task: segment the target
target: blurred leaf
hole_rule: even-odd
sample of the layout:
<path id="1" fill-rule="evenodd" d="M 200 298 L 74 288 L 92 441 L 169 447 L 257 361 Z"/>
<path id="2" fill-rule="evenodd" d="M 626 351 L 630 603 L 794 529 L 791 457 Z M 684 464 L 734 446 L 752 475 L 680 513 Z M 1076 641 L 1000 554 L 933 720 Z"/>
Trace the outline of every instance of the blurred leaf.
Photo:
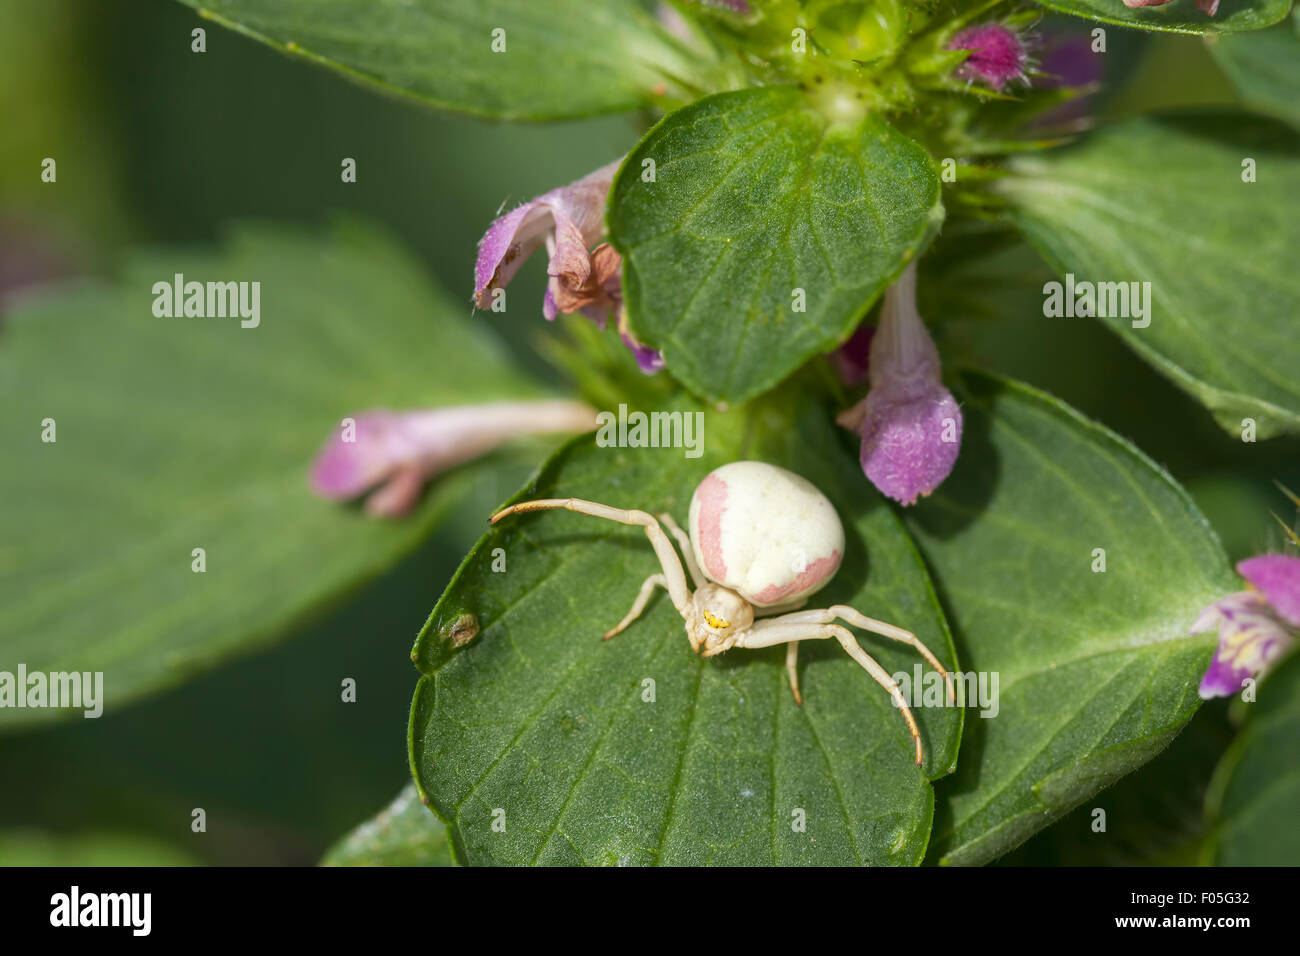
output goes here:
<path id="1" fill-rule="evenodd" d="M 1163 5 L 1130 8 L 1118 0 L 1037 0 L 1041 5 L 1053 10 L 1097 21 L 1142 29 L 1190 34 L 1215 34 L 1259 29 L 1280 21 L 1291 8 L 1292 0 L 1222 0 L 1214 17 L 1205 14 L 1190 0 L 1177 0 Z"/>
<path id="2" fill-rule="evenodd" d="M 1300 10 L 1293 16 L 1269 29 L 1216 39 L 1209 43 L 1210 52 L 1241 95 L 1242 100 L 1254 109 L 1287 120 L 1293 125 L 1300 125 Z"/>
<path id="3" fill-rule="evenodd" d="M 0 342 L 0 442 L 8 451 L 0 505 L 0 669 L 103 671 L 106 708 L 180 680 L 241 650 L 267 643 L 411 550 L 482 476 L 472 465 L 438 479 L 416 514 L 401 522 L 374 521 L 358 509 L 316 499 L 307 486 L 308 463 L 343 417 L 369 408 L 455 404 L 534 392 L 491 343 L 457 317 L 467 310 L 447 303 L 391 243 L 355 226 L 318 239 L 271 229 L 242 230 L 220 254 L 154 252 L 136 257 L 117 286 L 70 289 L 35 300 L 13 315 Z M 191 280 L 260 281 L 261 325 L 245 329 L 238 318 L 156 318 L 151 287 L 177 273 Z M 0 710 L 0 727 L 80 713 L 65 709 Z M 42 443 L 42 420 L 57 422 L 57 443 Z M 191 571 L 192 548 L 206 551 L 206 573 Z"/>
<path id="4" fill-rule="evenodd" d="M 1259 683 L 1257 702 L 1247 705 L 1248 720 L 1216 771 L 1206 806 L 1214 825 L 1214 841 L 1207 853 L 1215 864 L 1227 866 L 1295 866 L 1300 860 L 1300 836 L 1295 825 L 1296 808 L 1300 805 L 1300 654 L 1293 653 Z"/>
<path id="5" fill-rule="evenodd" d="M 704 398 L 740 401 L 769 389 L 815 354 L 830 350 L 847 337 L 882 290 L 924 246 L 943 218 L 938 179 L 928 153 L 872 113 L 856 124 L 833 124 L 811 108 L 805 95 L 793 87 L 763 87 L 713 95 L 667 116 L 629 155 L 613 185 L 609 215 L 612 241 L 625 256 L 625 282 L 632 325 L 644 340 L 661 348 L 672 375 Z M 654 160 L 654 182 L 643 180 L 643 161 Z M 804 292 L 806 311 L 794 311 L 796 289 Z"/>
<path id="6" fill-rule="evenodd" d="M 328 850 L 320 863 L 335 866 L 454 866 L 444 824 L 422 803 L 414 784 L 408 784 L 388 807 L 371 820 L 365 822 Z"/>
<path id="7" fill-rule="evenodd" d="M 1143 866 L 1196 865 L 1208 833 L 1203 808 L 1207 785 L 1233 735 L 1225 706 L 1214 704 L 1201 707 L 1165 751 L 1111 787 L 1099 793 L 999 861 L 1000 865 L 1067 866 Z M 1097 831 L 1095 809 L 1105 810 L 1105 829 Z"/>
<path id="8" fill-rule="evenodd" d="M 0 867 L 150 867 L 193 866 L 199 864 L 195 858 L 161 841 L 136 835 L 106 832 L 91 832 L 74 835 L 58 835 L 35 829 L 19 829 L 0 832 Z"/>
<path id="9" fill-rule="evenodd" d="M 423 675 L 412 703 L 410 750 L 416 782 L 448 824 L 457 859 L 470 864 L 744 864 L 919 863 L 925 851 L 933 805 L 929 779 L 950 769 L 955 758 L 962 712 L 949 708 L 918 709 L 927 763 L 916 768 L 909 734 L 888 695 L 833 642 L 809 641 L 801 649 L 799 665 L 804 706 L 796 707 L 786 679 L 782 646 L 706 659 L 691 654 L 680 617 L 661 593 L 627 631 L 606 643 L 600 635 L 627 611 L 641 582 L 659 567 L 642 531 L 561 510 L 507 519 L 476 545 L 434 609 L 412 655 Z M 946 664 L 955 660 L 941 613 L 919 557 L 895 516 L 866 485 L 859 464 L 826 411 L 787 392 L 758 407 L 706 415 L 704 457 L 684 458 L 680 449 L 600 449 L 590 437 L 570 442 L 517 498 L 578 496 L 624 507 L 673 512 L 683 523 L 694 486 L 714 467 L 736 459 L 759 458 L 791 468 L 814 482 L 834 502 L 846 526 L 847 553 L 836 579 L 813 599 L 815 607 L 843 602 L 911 628 Z M 896 643 L 864 635 L 863 645 L 890 673 L 911 672 L 919 656 Z M 491 570 L 496 548 L 505 549 L 506 573 Z M 806 811 L 806 833 L 791 827 L 798 809 Z M 501 810 L 506 831 L 493 831 Z M 642 698 L 653 679 L 654 702 Z"/>
<path id="10" fill-rule="evenodd" d="M 1240 433 L 1243 417 L 1256 418 L 1259 438 L 1300 427 L 1300 337 L 1295 334 L 1295 317 L 1300 311 L 1300 291 L 1291 262 L 1300 243 L 1300 135 L 1277 122 L 1238 113 L 1198 113 L 1134 119 L 1103 128 L 1075 147 L 1012 162 L 1016 174 L 999 184 L 1014 206 L 1009 215 L 1061 274 L 1074 273 L 1076 281 L 1127 283 L 1150 281 L 1149 327 L 1133 329 L 1130 317 L 1110 317 L 1103 320 L 1143 357 L 1210 408 L 1225 429 Z M 1256 160 L 1258 182 L 1242 182 L 1244 157 Z"/>
<path id="11" fill-rule="evenodd" d="M 695 68 L 684 48 L 667 34 L 637 0 L 314 0 L 309 4 L 287 4 L 279 0 L 181 0 L 224 26 L 391 92 L 408 95 L 435 107 L 500 119 L 550 120 L 635 109 L 649 105 L 670 90 L 680 94 Z M 497 30 L 504 31 L 505 51 L 493 50 Z"/>
<path id="12" fill-rule="evenodd" d="M 1131 446 L 1043 393 L 1006 381 L 969 373 L 965 377 L 963 451 L 954 474 L 926 502 L 909 513 L 909 524 L 936 576 L 965 670 L 999 676 L 997 715 L 967 720 L 958 773 L 939 785 L 932 856 L 943 864 L 974 864 L 993 860 L 1161 751 L 1197 709 L 1197 683 L 1215 642 L 1211 635 L 1187 636 L 1198 610 L 1235 586 L 1216 538 L 1183 491 Z M 1105 572 L 1093 572 L 1099 548 L 1104 549 Z"/>

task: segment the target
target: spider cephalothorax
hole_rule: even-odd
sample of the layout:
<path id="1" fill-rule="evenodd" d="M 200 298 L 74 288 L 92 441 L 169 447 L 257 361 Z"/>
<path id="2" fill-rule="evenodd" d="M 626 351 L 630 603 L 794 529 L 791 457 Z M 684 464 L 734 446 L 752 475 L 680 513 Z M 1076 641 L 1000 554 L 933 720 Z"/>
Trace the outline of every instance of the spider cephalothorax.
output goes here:
<path id="1" fill-rule="evenodd" d="M 766 463 L 746 461 L 722 466 L 705 477 L 691 497 L 688 536 L 667 513 L 656 518 L 645 511 L 618 509 L 582 499 L 541 499 L 514 504 L 491 516 L 494 523 L 515 512 L 564 509 L 644 528 L 663 570 L 646 579 L 625 618 L 603 636 L 608 639 L 619 633 L 642 613 L 655 587 L 664 587 L 682 618 L 692 649 L 708 658 L 734 647 L 758 648 L 787 643 L 786 667 L 795 701 L 802 704 L 796 670 L 798 641 L 833 637 L 895 700 L 914 739 L 917 765 L 923 760 L 919 728 L 896 683 L 838 620 L 913 646 L 946 680 L 949 699 L 955 701 L 953 682 L 939 661 L 910 631 L 870 618 L 843 604 L 815 610 L 796 610 L 831 579 L 839 568 L 844 548 L 844 531 L 833 506 L 815 486 L 793 473 Z M 682 551 L 680 560 L 663 528 L 667 528 Z M 696 589 L 688 588 L 686 570 Z"/>

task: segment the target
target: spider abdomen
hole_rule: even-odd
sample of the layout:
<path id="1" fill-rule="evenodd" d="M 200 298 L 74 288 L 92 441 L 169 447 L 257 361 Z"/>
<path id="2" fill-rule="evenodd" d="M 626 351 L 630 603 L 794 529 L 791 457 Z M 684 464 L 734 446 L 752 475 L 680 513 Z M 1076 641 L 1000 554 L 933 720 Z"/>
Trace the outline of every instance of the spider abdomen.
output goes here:
<path id="1" fill-rule="evenodd" d="M 708 579 L 735 591 L 757 607 L 770 607 L 799 601 L 821 589 L 838 570 L 844 551 L 844 532 L 834 506 L 812 483 L 789 471 L 763 462 L 743 461 L 722 466 L 705 477 L 692 496 L 689 515 L 689 535 L 696 560 Z"/>

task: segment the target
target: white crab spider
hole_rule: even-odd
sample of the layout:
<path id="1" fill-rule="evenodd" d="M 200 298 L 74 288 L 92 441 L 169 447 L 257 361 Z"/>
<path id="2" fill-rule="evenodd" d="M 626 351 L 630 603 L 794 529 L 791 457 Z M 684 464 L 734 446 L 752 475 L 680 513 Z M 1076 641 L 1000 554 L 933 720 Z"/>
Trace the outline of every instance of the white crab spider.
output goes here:
<path id="1" fill-rule="evenodd" d="M 922 746 L 918 726 L 896 682 L 861 646 L 841 621 L 914 647 L 945 679 L 950 701 L 956 701 L 952 680 L 940 662 L 913 633 L 841 605 L 815 610 L 796 610 L 831 579 L 839 567 L 844 547 L 843 529 L 833 505 L 814 485 L 796 474 L 763 462 L 743 461 L 722 466 L 705 477 L 692 496 L 689 513 L 690 538 L 669 515 L 619 509 L 580 499 L 539 499 L 510 505 L 490 517 L 493 524 L 516 512 L 563 509 L 644 528 L 663 571 L 646 578 L 627 616 L 603 636 L 607 640 L 625 629 L 643 611 L 656 585 L 665 588 L 683 620 L 692 649 L 708 658 L 734 647 L 758 648 L 787 643 L 786 668 L 796 703 L 802 704 L 796 669 L 798 641 L 834 637 L 849 655 L 892 695 L 906 722 L 916 747 L 916 764 L 922 763 Z M 660 521 L 677 541 L 696 590 L 690 591 L 683 567 Z M 774 616 L 755 621 L 757 611 Z"/>

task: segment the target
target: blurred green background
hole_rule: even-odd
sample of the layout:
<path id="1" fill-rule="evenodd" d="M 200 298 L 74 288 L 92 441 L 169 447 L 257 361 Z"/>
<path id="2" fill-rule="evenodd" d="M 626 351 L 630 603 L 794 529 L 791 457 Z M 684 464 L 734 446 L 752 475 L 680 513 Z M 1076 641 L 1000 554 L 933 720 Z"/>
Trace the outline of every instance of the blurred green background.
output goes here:
<path id="1" fill-rule="evenodd" d="M 0 0 L 0 287 L 10 304 L 41 279 L 111 273 L 129 246 L 214 243 L 231 220 L 256 219 L 316 226 L 341 209 L 387 225 L 468 311 L 476 241 L 504 201 L 514 203 L 577 177 L 627 151 L 643 125 L 634 117 L 545 126 L 506 126 L 439 116 L 364 89 L 221 29 L 168 0 Z M 0 737 L 0 862 L 181 862 L 314 864 L 327 846 L 386 805 L 408 780 L 404 732 L 415 673 L 408 658 L 411 642 L 447 579 L 481 529 L 482 517 L 523 475 L 478 490 L 459 515 L 398 567 L 286 642 L 96 721 L 77 720 Z M 943 315 L 947 345 L 1053 392 L 1135 442 L 1191 489 L 1235 559 L 1282 543 L 1269 509 L 1293 519 L 1273 479 L 1300 489 L 1300 443 L 1290 439 L 1246 446 L 1220 430 L 1205 411 L 1142 363 L 1097 322 L 1043 319 L 1032 294 L 1025 308 L 993 319 Z M 1196 829 L 1199 795 L 1229 734 L 1227 708 L 1220 702 L 1206 708 L 1171 751 L 1102 797 L 1151 807 L 1150 829 L 1129 842 L 1129 859 L 1094 860 L 1076 834 L 1088 821 L 1074 813 L 1016 853 L 1014 862 L 1086 863 L 1181 859 Z M 1232 94 L 1198 39 L 1163 37 L 1113 45 L 1107 113 L 1128 114 L 1154 105 L 1231 102 Z M 535 348 L 547 325 L 527 309 L 486 315 L 525 366 L 554 381 Z M 1180 774 L 1179 799 L 1165 808 L 1143 800 L 1144 788 L 1171 771 Z M 542 269 L 533 263 L 510 293 L 521 301 L 541 301 Z M 59 157 L 59 188 L 42 188 L 38 166 L 45 155 Z M 339 702 L 339 674 L 357 678 L 358 702 Z M 358 160 L 358 183 L 339 182 L 341 158 Z M 208 832 L 192 834 L 189 815 L 196 806 L 207 811 Z M 190 30 L 207 29 L 207 53 L 190 52 Z"/>

